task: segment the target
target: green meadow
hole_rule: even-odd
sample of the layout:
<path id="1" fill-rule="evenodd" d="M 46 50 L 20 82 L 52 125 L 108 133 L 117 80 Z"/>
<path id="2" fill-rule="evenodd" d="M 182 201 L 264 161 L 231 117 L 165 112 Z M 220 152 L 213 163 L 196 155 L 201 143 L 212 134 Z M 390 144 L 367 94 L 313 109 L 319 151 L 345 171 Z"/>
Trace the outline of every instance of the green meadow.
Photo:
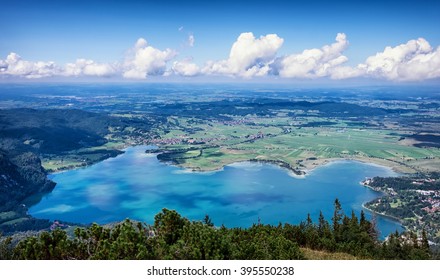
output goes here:
<path id="1" fill-rule="evenodd" d="M 164 149 L 169 151 L 178 150 L 192 150 L 182 154 L 181 152 L 175 155 L 175 162 L 180 166 L 198 170 L 214 170 L 234 162 L 254 159 L 269 160 L 280 160 L 301 169 L 309 169 L 328 161 L 336 159 L 350 159 L 382 164 L 392 167 L 401 172 L 413 172 L 434 170 L 439 163 L 440 153 L 439 148 L 421 148 L 401 143 L 401 136 L 395 130 L 365 127 L 363 123 L 350 122 L 350 126 L 342 120 L 330 120 L 315 117 L 296 119 L 281 117 L 277 118 L 254 117 L 243 120 L 238 118 L 226 122 L 208 120 L 196 122 L 190 119 L 182 118 L 172 118 L 173 124 L 173 129 L 158 132 L 164 140 L 178 139 L 177 143 L 159 145 Z"/>

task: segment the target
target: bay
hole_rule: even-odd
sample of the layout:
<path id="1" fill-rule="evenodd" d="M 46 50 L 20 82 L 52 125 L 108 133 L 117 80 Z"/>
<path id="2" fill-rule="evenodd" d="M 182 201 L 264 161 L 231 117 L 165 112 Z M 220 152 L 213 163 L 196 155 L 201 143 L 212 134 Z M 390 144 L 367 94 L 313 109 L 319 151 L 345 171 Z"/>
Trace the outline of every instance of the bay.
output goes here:
<path id="1" fill-rule="evenodd" d="M 243 162 L 229 165 L 216 172 L 192 172 L 157 161 L 156 154 L 144 153 L 148 146 L 137 146 L 126 149 L 124 154 L 82 169 L 72 170 L 49 175 L 58 184 L 53 191 L 42 198 L 40 202 L 30 208 L 28 213 L 38 218 L 81 223 L 108 223 L 128 218 L 153 223 L 155 214 L 159 213 L 163 208 L 174 209 L 191 220 L 202 220 L 207 213 L 216 226 L 223 224 L 228 227 L 248 227 L 257 222 L 268 224 L 288 223 L 297 224 L 306 219 L 308 212 L 316 223 L 320 210 L 329 221 L 333 213 L 333 203 L 336 198 L 340 200 L 345 213 L 350 216 L 353 209 L 358 216 L 363 208 L 362 204 L 382 195 L 359 184 L 365 177 L 382 176 L 398 176 L 391 169 L 380 166 L 352 161 L 338 161 L 316 168 L 303 178 L 293 176 L 286 170 L 270 164 Z M 377 224 L 382 238 L 397 230 L 401 232 L 402 228 L 397 221 L 377 215 Z M 371 220 L 371 212 L 365 211 L 367 215 Z"/>

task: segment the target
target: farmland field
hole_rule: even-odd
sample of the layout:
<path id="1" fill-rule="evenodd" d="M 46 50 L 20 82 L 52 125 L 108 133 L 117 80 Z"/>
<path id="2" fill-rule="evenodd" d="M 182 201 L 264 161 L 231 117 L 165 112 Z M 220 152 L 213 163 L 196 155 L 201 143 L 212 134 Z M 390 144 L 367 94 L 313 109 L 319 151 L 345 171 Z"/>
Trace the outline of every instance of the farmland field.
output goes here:
<path id="1" fill-rule="evenodd" d="M 401 172 L 433 171 L 439 162 L 440 150 L 436 148 L 421 148 L 403 144 L 401 140 L 401 136 L 390 129 L 375 129 L 367 128 L 360 124 L 358 128 L 352 123 L 348 124 L 343 121 L 328 120 L 321 118 L 301 118 L 300 124 L 287 118 L 262 118 L 252 117 L 247 120 L 242 118 L 236 118 L 236 125 L 231 125 L 234 121 L 223 122 L 215 121 L 194 122 L 186 118 L 178 118 L 179 125 L 172 130 L 160 133 L 163 143 L 171 142 L 160 147 L 169 151 L 198 149 L 184 156 L 176 156 L 175 163 L 182 166 L 196 170 L 214 170 L 233 162 L 255 159 L 268 160 L 281 160 L 299 169 L 309 169 L 330 160 L 339 159 L 353 159 L 365 162 L 378 163 L 392 167 Z M 328 126 L 315 126 L 316 123 L 336 123 Z M 200 150 L 204 152 L 197 155 Z"/>

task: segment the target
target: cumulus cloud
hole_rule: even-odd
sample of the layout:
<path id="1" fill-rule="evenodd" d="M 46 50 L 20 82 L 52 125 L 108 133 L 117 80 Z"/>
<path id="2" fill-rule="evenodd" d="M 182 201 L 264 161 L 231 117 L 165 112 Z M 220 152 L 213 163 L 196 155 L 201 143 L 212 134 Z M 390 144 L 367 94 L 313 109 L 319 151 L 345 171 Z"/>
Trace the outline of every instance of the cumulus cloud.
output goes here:
<path id="1" fill-rule="evenodd" d="M 191 59 L 186 59 L 182 61 L 175 61 L 173 64 L 172 69 L 174 73 L 183 76 L 187 76 L 187 77 L 199 75 L 200 73 L 200 67 L 193 63 Z"/>
<path id="2" fill-rule="evenodd" d="M 33 62 L 24 60 L 17 54 L 12 52 L 7 56 L 5 60 L 0 60 L 0 75 L 15 76 L 27 78 L 31 79 L 34 78 L 39 78 L 48 77 L 56 75 L 60 72 L 60 69 L 56 66 L 54 62 L 43 62 L 41 61 L 37 62 Z"/>
<path id="3" fill-rule="evenodd" d="M 62 67 L 58 66 L 53 62 L 33 62 L 22 59 L 17 53 L 10 53 L 5 60 L 0 60 L 0 75 L 4 75 L 13 76 L 32 79 L 35 78 L 51 77 L 56 76 L 109 76 L 117 72 L 116 66 L 108 64 L 100 64 L 93 61 L 94 60 L 79 59 L 74 63 L 69 63 Z"/>
<path id="4" fill-rule="evenodd" d="M 282 77 L 291 78 L 312 78 L 325 77 L 331 75 L 335 68 L 346 62 L 349 59 L 341 53 L 347 48 L 348 42 L 345 33 L 338 33 L 336 37 L 336 42 L 330 45 L 326 45 L 319 49 L 316 48 L 312 49 L 307 49 L 299 54 L 294 54 L 279 58 L 276 61 L 272 66 L 274 73 Z"/>
<path id="5" fill-rule="evenodd" d="M 242 33 L 233 44 L 228 59 L 217 61 L 208 61 L 202 71 L 204 74 L 220 74 L 234 76 L 249 77 L 266 75 L 270 69 L 269 64 L 272 63 L 278 50 L 282 45 L 284 40 L 275 34 L 269 34 L 256 39 L 252 32 L 247 33 Z"/>
<path id="6" fill-rule="evenodd" d="M 74 62 L 59 66 L 51 61 L 29 61 L 12 52 L 4 60 L 0 59 L 0 77 L 40 78 L 56 76 L 72 77 L 89 76 L 103 77 L 108 76 L 120 76 L 130 79 L 145 79 L 149 76 L 158 75 L 162 76 L 177 75 L 188 77 L 200 75 L 221 75 L 246 78 L 272 75 L 287 78 L 317 78 L 326 77 L 334 79 L 345 79 L 357 77 L 383 79 L 393 81 L 418 81 L 440 78 L 440 47 L 434 48 L 423 38 L 415 39 L 394 47 L 388 46 L 383 51 L 368 57 L 365 62 L 352 67 L 344 64 L 349 60 L 343 53 L 349 45 L 346 35 L 342 33 L 337 34 L 335 42 L 320 48 L 306 49 L 300 53 L 277 57 L 277 53 L 283 44 L 284 39 L 275 34 L 270 34 L 257 38 L 250 32 L 240 34 L 231 47 L 228 58 L 221 60 L 206 62 L 204 66 L 200 67 L 193 62 L 191 58 L 175 60 L 169 68 L 168 63 L 176 59 L 177 52 L 169 48 L 162 50 L 150 46 L 145 39 L 140 38 L 128 52 L 124 60 L 116 63 L 100 63 L 87 59 L 78 59 Z M 187 40 L 185 44 L 190 47 L 194 46 L 195 40 L 193 34 L 187 34 Z M 183 27 L 178 29 L 183 32 Z"/>
<path id="7" fill-rule="evenodd" d="M 394 47 L 386 47 L 383 52 L 377 53 L 376 55 L 368 57 L 364 63 L 357 66 L 357 68 L 361 75 L 378 78 L 384 78 L 389 80 L 406 81 L 423 80 L 425 79 L 440 78 L 440 47 L 434 50 L 426 40 L 422 38 L 415 40 L 411 40 L 404 44 Z"/>
<path id="8" fill-rule="evenodd" d="M 92 60 L 81 59 L 77 59 L 75 63 L 68 63 L 65 67 L 63 73 L 66 76 L 100 76 L 98 77 L 107 76 L 111 76 L 117 72 L 116 66 L 114 65 L 103 63 L 104 64 L 97 63 Z"/>
<path id="9" fill-rule="evenodd" d="M 167 73 L 166 68 L 167 62 L 174 58 L 177 54 L 175 51 L 168 48 L 163 51 L 149 46 L 146 40 L 142 38 L 139 38 L 134 47 L 129 54 L 125 60 L 124 66 L 123 77 L 133 79 L 144 79 L 148 76 L 153 75 L 166 75 Z"/>
<path id="10" fill-rule="evenodd" d="M 194 35 L 190 34 L 188 37 L 188 45 L 191 47 L 193 47 L 195 42 L 195 38 Z"/>

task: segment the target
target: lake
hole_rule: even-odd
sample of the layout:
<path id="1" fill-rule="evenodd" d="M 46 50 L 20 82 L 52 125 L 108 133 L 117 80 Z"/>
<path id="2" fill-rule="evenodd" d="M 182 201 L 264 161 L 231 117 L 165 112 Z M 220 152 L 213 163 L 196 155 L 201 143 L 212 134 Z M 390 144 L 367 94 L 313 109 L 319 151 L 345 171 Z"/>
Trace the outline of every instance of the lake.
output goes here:
<path id="1" fill-rule="evenodd" d="M 148 146 L 139 146 L 126 149 L 124 154 L 82 169 L 72 170 L 49 175 L 58 184 L 52 192 L 44 196 L 40 202 L 29 209 L 29 214 L 38 218 L 83 223 L 105 223 L 122 220 L 128 218 L 152 223 L 155 215 L 163 208 L 174 209 L 184 216 L 192 220 L 202 220 L 207 213 L 216 226 L 224 225 L 230 227 L 247 227 L 259 221 L 268 224 L 289 223 L 296 224 L 305 220 L 309 212 L 316 223 L 320 209 L 329 221 L 333 213 L 333 205 L 335 198 L 340 199 L 345 214 L 350 215 L 352 210 L 359 214 L 362 209 L 362 204 L 381 195 L 359 184 L 365 177 L 382 176 L 394 176 L 398 175 L 389 168 L 352 161 L 337 161 L 315 169 L 303 178 L 292 176 L 290 172 L 277 166 L 267 164 L 246 162 L 231 164 L 216 172 L 192 172 L 157 161 L 156 154 L 144 153 Z M 402 228 L 398 222 L 378 215 L 377 223 L 382 237 Z M 365 211 L 370 219 L 371 214 Z"/>

